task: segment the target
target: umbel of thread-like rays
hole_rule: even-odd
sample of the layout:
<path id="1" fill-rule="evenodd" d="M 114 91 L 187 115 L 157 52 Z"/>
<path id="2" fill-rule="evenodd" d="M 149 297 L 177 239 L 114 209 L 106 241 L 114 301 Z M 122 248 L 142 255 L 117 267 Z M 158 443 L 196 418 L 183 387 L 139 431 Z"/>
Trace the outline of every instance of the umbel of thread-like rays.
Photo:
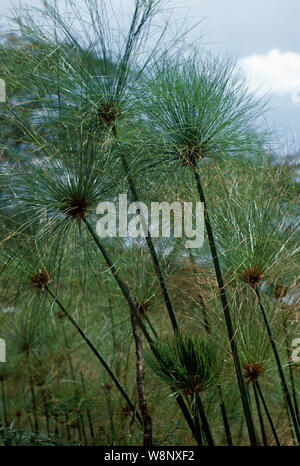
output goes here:
<path id="1" fill-rule="evenodd" d="M 84 12 L 75 10 L 71 0 L 66 1 L 64 15 L 55 2 L 46 0 L 40 10 L 41 15 L 49 21 L 47 29 L 40 25 L 39 16 L 36 10 L 34 17 L 30 12 L 23 11 L 23 15 L 16 18 L 24 41 L 31 46 L 29 60 L 36 73 L 28 73 L 28 79 L 32 86 L 26 85 L 32 95 L 32 89 L 36 89 L 35 95 L 31 100 L 30 106 L 44 109 L 35 113 L 40 125 L 45 126 L 47 115 L 54 122 L 58 114 L 62 118 L 72 120 L 75 124 L 77 116 L 90 127 L 91 125 L 108 129 L 117 124 L 119 119 L 124 117 L 130 105 L 130 94 L 127 89 L 134 84 L 143 70 L 153 59 L 158 52 L 158 46 L 165 34 L 164 27 L 150 51 L 145 45 L 153 27 L 151 22 L 159 10 L 162 0 L 136 0 L 132 2 L 133 10 L 129 12 L 129 24 L 122 24 L 115 10 L 113 2 L 101 1 L 86 1 L 83 6 Z M 75 29 L 64 19 L 70 9 L 80 25 Z"/>
<path id="2" fill-rule="evenodd" d="M 141 106 L 154 131 L 159 134 L 161 141 L 161 161 L 170 166 L 190 168 L 194 176 L 200 200 L 204 205 L 204 219 L 217 280 L 220 298 L 223 310 L 234 362 L 251 444 L 256 446 L 258 442 L 253 421 L 250 404 L 243 376 L 233 329 L 231 315 L 218 255 L 217 249 L 198 166 L 203 159 L 251 152 L 257 150 L 262 141 L 262 135 L 254 130 L 253 123 L 261 111 L 257 101 L 249 93 L 243 82 L 235 76 L 233 65 L 210 58 L 201 61 L 196 57 L 184 63 L 174 64 L 167 61 L 149 78 L 148 91 L 141 93 Z"/>
<path id="3" fill-rule="evenodd" d="M 62 303 L 56 294 L 52 292 L 51 285 L 55 286 L 53 280 L 46 262 L 44 246 L 40 245 L 42 253 L 39 253 L 39 249 L 36 246 L 36 256 L 33 254 L 34 248 L 37 244 L 33 238 L 25 245 L 23 241 L 22 247 L 18 251 L 14 248 L 15 242 L 9 252 L 7 243 L 6 250 L 2 252 L 2 257 L 7 259 L 2 272 L 13 282 L 13 289 L 9 288 L 10 293 L 13 295 L 15 305 L 25 306 L 28 310 L 28 305 L 32 305 L 32 296 L 34 297 L 34 301 L 39 303 L 39 311 L 41 312 L 42 305 L 47 308 L 48 306 L 46 299 L 53 301 L 67 317 L 69 321 L 92 351 L 95 355 L 105 370 L 109 375 L 131 409 L 135 411 L 134 405 L 114 374 L 97 349 Z M 27 354 L 34 349 L 29 339 L 22 351 Z M 29 300 L 24 305 L 24 297 L 25 291 Z M 140 414 L 137 412 L 137 419 L 141 422 Z M 31 312 L 37 313 L 37 308 Z M 31 335 L 35 336 L 34 331 Z"/>
<path id="4" fill-rule="evenodd" d="M 263 186 L 257 188 L 262 197 L 259 201 L 247 196 L 247 190 L 244 194 L 238 185 L 228 200 L 222 202 L 222 205 L 215 205 L 213 209 L 213 222 L 217 240 L 221 248 L 222 260 L 229 280 L 235 279 L 248 285 L 254 289 L 264 281 L 283 280 L 292 273 L 296 277 L 299 269 L 297 262 L 300 253 L 300 249 L 297 240 L 299 225 L 299 218 L 288 206 L 271 199 L 263 199 Z"/>
<path id="5" fill-rule="evenodd" d="M 260 402 L 261 401 L 271 429 L 277 445 L 280 445 L 279 437 L 269 409 L 260 386 L 260 382 L 271 368 L 270 365 L 270 353 L 271 349 L 269 344 L 268 335 L 265 328 L 259 319 L 258 313 L 253 309 L 252 300 L 247 294 L 243 293 L 238 294 L 239 304 L 236 314 L 237 314 L 238 341 L 240 358 L 246 383 L 253 388 L 254 395 L 260 423 L 263 443 L 266 447 L 267 443 L 267 439 L 265 426 Z"/>
<path id="6" fill-rule="evenodd" d="M 166 59 L 162 64 L 158 64 L 156 70 L 150 75 L 141 91 L 140 102 L 141 108 L 156 131 L 158 130 L 163 144 L 161 148 L 161 161 L 167 164 L 192 167 L 194 163 L 206 158 L 224 157 L 256 152 L 264 140 L 265 132 L 258 133 L 255 129 L 257 118 L 262 114 L 264 107 L 264 101 L 255 99 L 254 95 L 250 94 L 242 79 L 236 73 L 234 65 L 229 61 L 221 61 L 213 57 L 201 58 L 195 56 L 182 63 L 170 62 Z"/>
<path id="7" fill-rule="evenodd" d="M 299 219 L 286 205 L 284 217 L 282 213 L 283 206 L 271 199 L 263 203 L 244 198 L 242 203 L 238 193 L 230 199 L 222 208 L 223 215 L 219 222 L 215 222 L 219 242 L 224 252 L 224 261 L 227 267 L 227 272 L 254 290 L 268 334 L 270 343 L 273 351 L 282 385 L 287 407 L 290 412 L 298 443 L 300 438 L 300 431 L 296 413 L 282 367 L 278 350 L 270 324 L 266 309 L 262 301 L 259 289 L 264 280 L 270 280 L 282 279 L 289 274 L 297 274 L 298 267 L 297 260 L 300 251 L 297 239 L 299 228 Z"/>
<path id="8" fill-rule="evenodd" d="M 199 444 L 202 444 L 202 437 L 200 424 L 200 420 L 209 445 L 214 445 L 214 441 L 201 398 L 200 394 L 206 390 L 214 386 L 218 377 L 221 368 L 220 359 L 215 347 L 212 342 L 207 339 L 192 336 L 180 333 L 176 333 L 172 338 L 167 341 L 160 341 L 155 344 L 159 355 L 159 358 L 154 358 L 152 354 L 148 353 L 146 360 L 151 368 L 169 387 L 176 397 L 180 393 L 191 397 L 194 408 L 195 421 L 198 432 L 198 438 Z"/>

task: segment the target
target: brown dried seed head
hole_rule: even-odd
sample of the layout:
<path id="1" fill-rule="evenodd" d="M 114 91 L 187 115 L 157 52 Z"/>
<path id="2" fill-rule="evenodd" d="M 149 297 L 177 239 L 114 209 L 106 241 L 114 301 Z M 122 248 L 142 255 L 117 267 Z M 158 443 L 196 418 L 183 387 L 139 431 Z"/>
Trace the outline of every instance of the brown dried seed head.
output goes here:
<path id="1" fill-rule="evenodd" d="M 255 266 L 254 267 L 247 269 L 245 269 L 242 273 L 242 280 L 253 288 L 255 289 L 258 285 L 264 278 L 264 276 L 263 272 L 259 267 Z"/>
<path id="2" fill-rule="evenodd" d="M 80 194 L 73 194 L 68 198 L 64 199 L 63 204 L 63 210 L 66 215 L 71 218 L 75 218 L 79 220 L 81 220 L 86 217 L 88 209 L 88 203 L 84 195 Z"/>
<path id="3" fill-rule="evenodd" d="M 0 374 L 0 382 L 4 382 L 6 380 L 6 376 L 4 374 Z"/>
<path id="4" fill-rule="evenodd" d="M 115 104 L 107 103 L 103 103 L 98 109 L 97 114 L 100 121 L 105 125 L 111 125 L 121 116 L 121 112 Z"/>
<path id="5" fill-rule="evenodd" d="M 199 159 L 205 157 L 205 153 L 203 149 L 196 145 L 188 144 L 184 146 L 179 150 L 179 154 L 182 160 L 181 165 L 185 167 L 191 166 Z"/>
<path id="6" fill-rule="evenodd" d="M 40 271 L 40 272 L 33 274 L 30 279 L 30 283 L 33 288 L 38 289 L 43 289 L 51 280 L 51 278 L 48 272 L 46 271 Z"/>
<path id="7" fill-rule="evenodd" d="M 262 364 L 258 363 L 249 363 L 244 366 L 243 370 L 245 379 L 246 379 L 247 383 L 254 382 L 258 379 L 258 377 L 262 376 L 265 370 Z"/>
<path id="8" fill-rule="evenodd" d="M 33 349 L 33 345 L 30 343 L 27 342 L 23 344 L 22 347 L 22 352 L 28 353 Z"/>

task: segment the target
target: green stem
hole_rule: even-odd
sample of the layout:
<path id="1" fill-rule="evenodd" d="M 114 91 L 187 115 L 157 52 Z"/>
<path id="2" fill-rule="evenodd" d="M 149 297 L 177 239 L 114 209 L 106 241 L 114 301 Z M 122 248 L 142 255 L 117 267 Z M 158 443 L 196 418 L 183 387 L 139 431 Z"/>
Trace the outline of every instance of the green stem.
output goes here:
<path id="1" fill-rule="evenodd" d="M 228 418 L 225 403 L 224 401 L 222 392 L 221 391 L 220 396 L 221 400 L 220 405 L 221 412 L 224 426 L 227 442 L 228 446 L 233 446 L 233 444 L 230 427 L 228 420 Z M 219 384 L 218 389 L 221 390 L 221 386 Z"/>
<path id="2" fill-rule="evenodd" d="M 300 443 L 300 432 L 297 418 L 287 384 L 284 373 L 282 367 L 278 351 L 268 319 L 263 305 L 261 299 L 260 294 L 257 288 L 255 288 L 255 292 L 258 299 L 259 304 L 263 317 L 264 322 L 266 327 L 269 339 L 275 358 L 279 374 L 281 381 L 286 402 L 289 409 L 297 440 L 298 444 Z"/>
<path id="3" fill-rule="evenodd" d="M 91 413 L 89 407 L 87 406 L 86 410 L 89 426 L 90 432 L 92 439 L 93 444 L 95 444 L 95 438 L 93 425 Z M 80 372 L 81 381 L 83 393 L 85 397 L 86 398 L 87 398 L 87 394 L 85 384 L 84 376 L 82 372 Z"/>
<path id="4" fill-rule="evenodd" d="M 215 444 L 210 427 L 205 411 L 203 403 L 200 396 L 200 393 L 196 393 L 196 402 L 202 424 L 203 430 L 205 434 L 207 440 L 208 446 L 215 446 Z"/>
<path id="5" fill-rule="evenodd" d="M 64 313 L 67 317 L 71 324 L 75 327 L 77 331 L 90 348 L 111 378 L 118 389 L 134 413 L 134 406 L 127 394 L 116 378 L 114 374 L 108 365 L 94 346 L 76 322 L 65 308 L 58 298 L 56 297 L 48 286 L 45 286 L 45 288 L 49 294 Z M 142 425 L 142 421 L 139 413 L 137 413 L 137 418 Z"/>
<path id="6" fill-rule="evenodd" d="M 223 279 L 216 246 L 208 212 L 204 193 L 201 182 L 200 176 L 197 170 L 196 164 L 194 164 L 194 175 L 200 199 L 204 207 L 204 216 L 206 229 L 217 280 L 220 298 L 224 315 L 234 363 L 242 402 L 250 440 L 252 446 L 258 446 L 259 444 L 253 420 L 250 403 L 246 387 L 238 352 L 232 321 Z"/>
<path id="7" fill-rule="evenodd" d="M 201 423 L 199 417 L 199 412 L 197 406 L 197 404 L 192 402 L 191 405 L 192 412 L 194 417 L 195 427 L 197 434 L 198 442 L 198 446 L 204 446 L 203 441 L 203 439 L 201 427 Z"/>
<path id="8" fill-rule="evenodd" d="M 173 329 L 175 332 L 178 331 L 178 326 L 174 310 L 168 289 L 166 283 L 162 269 L 151 237 L 151 233 L 148 227 L 147 229 L 145 237 L 147 245 L 151 255 L 154 266 L 158 279 L 167 310 L 172 324 Z M 135 202 L 139 202 L 139 198 L 133 179 L 130 174 L 130 171 L 125 155 L 121 153 L 121 158 L 126 176 L 127 176 L 132 196 Z"/>
<path id="9" fill-rule="evenodd" d="M 263 395 L 259 384 L 257 380 L 255 383 L 255 386 L 262 403 L 268 420 L 273 434 L 276 442 L 277 446 L 280 446 L 280 442 L 276 429 L 269 411 Z"/>
<path id="10" fill-rule="evenodd" d="M 263 443 L 264 446 L 268 446 L 267 441 L 265 427 L 262 413 L 260 404 L 259 397 L 257 392 L 257 388 L 255 384 L 253 384 L 253 390 L 255 398 L 256 405 L 259 418 L 260 425 Z"/>

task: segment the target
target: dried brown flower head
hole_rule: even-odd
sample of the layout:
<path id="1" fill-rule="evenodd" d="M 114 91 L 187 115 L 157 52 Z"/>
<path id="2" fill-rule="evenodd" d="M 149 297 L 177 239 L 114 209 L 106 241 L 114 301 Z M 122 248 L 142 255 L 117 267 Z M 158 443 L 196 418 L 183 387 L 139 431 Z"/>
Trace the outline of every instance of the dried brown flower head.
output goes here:
<path id="1" fill-rule="evenodd" d="M 261 376 L 262 376 L 265 371 L 264 366 L 260 363 L 248 363 L 244 366 L 243 370 L 245 379 L 246 379 L 247 383 L 254 382 Z"/>
<path id="2" fill-rule="evenodd" d="M 68 198 L 63 200 L 63 210 L 66 215 L 71 218 L 75 218 L 76 219 L 81 220 L 86 217 L 88 209 L 88 203 L 85 196 L 82 194 L 73 194 Z"/>
<path id="3" fill-rule="evenodd" d="M 109 103 L 103 103 L 98 109 L 97 113 L 98 117 L 101 122 L 102 123 L 107 126 L 111 125 L 121 116 L 121 112 L 115 104 Z"/>
<path id="4" fill-rule="evenodd" d="M 264 275 L 262 269 L 256 266 L 254 266 L 254 267 L 246 269 L 242 272 L 242 280 L 253 288 L 255 289 L 258 285 L 264 278 Z"/>
<path id="5" fill-rule="evenodd" d="M 0 382 L 4 382 L 6 380 L 6 376 L 4 374 L 0 374 Z"/>
<path id="6" fill-rule="evenodd" d="M 192 166 L 193 166 L 196 161 L 197 160 L 201 158 L 205 157 L 205 153 L 203 149 L 196 145 L 188 144 L 187 145 L 182 147 L 179 151 L 179 154 L 182 160 L 181 165 L 185 167 Z"/>
<path id="7" fill-rule="evenodd" d="M 27 353 L 29 353 L 32 349 L 33 351 L 33 345 L 31 343 L 27 342 L 25 342 L 22 346 L 22 352 Z"/>
<path id="8" fill-rule="evenodd" d="M 30 283 L 32 287 L 39 290 L 44 289 L 44 287 L 50 283 L 51 279 L 50 275 L 49 274 L 46 270 L 42 271 L 40 270 L 39 272 L 32 275 L 30 279 Z"/>

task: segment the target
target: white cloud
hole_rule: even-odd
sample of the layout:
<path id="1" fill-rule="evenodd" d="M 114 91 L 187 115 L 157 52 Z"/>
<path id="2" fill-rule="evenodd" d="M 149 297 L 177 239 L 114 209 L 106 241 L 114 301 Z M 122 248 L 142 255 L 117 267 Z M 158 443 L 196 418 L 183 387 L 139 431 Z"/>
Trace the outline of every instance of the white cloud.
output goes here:
<path id="1" fill-rule="evenodd" d="M 253 90 L 258 90 L 261 92 L 268 92 L 280 96 L 290 96 L 295 103 L 300 102 L 300 54 L 292 52 L 282 52 L 277 49 L 273 49 L 265 55 L 255 54 L 248 56 L 239 60 L 239 64 L 249 81 L 249 87 Z"/>

